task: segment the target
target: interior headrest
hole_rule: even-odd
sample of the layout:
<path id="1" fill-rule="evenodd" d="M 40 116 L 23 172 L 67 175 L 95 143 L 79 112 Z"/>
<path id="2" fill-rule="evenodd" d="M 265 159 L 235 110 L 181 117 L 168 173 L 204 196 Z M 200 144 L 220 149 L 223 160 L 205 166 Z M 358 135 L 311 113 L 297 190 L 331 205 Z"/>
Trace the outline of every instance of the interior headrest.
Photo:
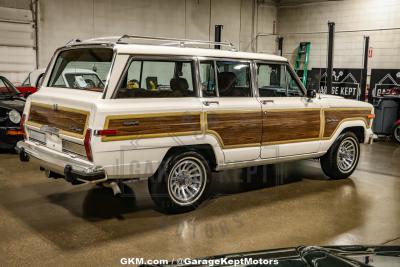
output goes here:
<path id="1" fill-rule="evenodd" d="M 170 81 L 170 86 L 173 91 L 177 90 L 181 91 L 188 90 L 189 86 L 188 82 L 185 78 L 177 77 L 176 78 L 172 78 Z"/>
<path id="2" fill-rule="evenodd" d="M 222 93 L 228 90 L 234 86 L 236 82 L 236 75 L 232 72 L 220 72 L 222 73 L 218 73 L 218 87 L 220 94 L 222 91 Z"/>

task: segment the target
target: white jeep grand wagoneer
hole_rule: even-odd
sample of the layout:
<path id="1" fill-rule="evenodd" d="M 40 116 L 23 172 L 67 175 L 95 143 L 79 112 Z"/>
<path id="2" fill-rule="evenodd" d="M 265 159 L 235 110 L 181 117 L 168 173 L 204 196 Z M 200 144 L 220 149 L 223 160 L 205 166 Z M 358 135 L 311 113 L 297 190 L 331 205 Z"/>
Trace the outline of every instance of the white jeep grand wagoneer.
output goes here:
<path id="1" fill-rule="evenodd" d="M 212 172 L 221 170 L 311 158 L 319 158 L 324 173 L 332 179 L 343 179 L 351 175 L 358 163 L 360 152 L 360 143 L 372 142 L 371 122 L 374 116 L 371 104 L 325 95 L 316 95 L 314 91 L 306 91 L 286 59 L 278 56 L 213 49 L 193 48 L 186 46 L 201 43 L 196 41 L 166 39 L 169 44 L 157 45 L 142 45 L 129 43 L 134 37 L 124 36 L 120 38 L 103 38 L 84 41 L 76 40 L 57 50 L 48 68 L 40 91 L 30 96 L 27 102 L 22 121 L 25 133 L 25 140 L 18 143 L 17 149 L 23 161 L 36 160 L 49 177 L 62 178 L 73 184 L 84 183 L 102 184 L 113 189 L 115 194 L 119 192 L 119 183 L 124 180 L 147 179 L 150 193 L 156 205 L 163 211 L 169 213 L 184 212 L 195 208 L 207 195 Z M 92 82 L 93 71 L 102 81 Z M 69 73 L 66 83 L 63 73 Z M 81 69 L 89 70 L 86 75 Z"/>

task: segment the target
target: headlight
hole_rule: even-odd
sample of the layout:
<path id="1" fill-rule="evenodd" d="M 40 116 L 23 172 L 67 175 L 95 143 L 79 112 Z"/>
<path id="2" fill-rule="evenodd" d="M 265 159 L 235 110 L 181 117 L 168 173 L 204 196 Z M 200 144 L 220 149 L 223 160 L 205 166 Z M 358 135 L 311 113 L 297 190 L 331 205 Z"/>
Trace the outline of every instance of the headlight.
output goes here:
<path id="1" fill-rule="evenodd" d="M 8 114 L 10 121 L 14 123 L 15 124 L 16 124 L 20 123 L 21 119 L 21 116 L 19 112 L 13 109 L 14 110 L 11 110 Z"/>

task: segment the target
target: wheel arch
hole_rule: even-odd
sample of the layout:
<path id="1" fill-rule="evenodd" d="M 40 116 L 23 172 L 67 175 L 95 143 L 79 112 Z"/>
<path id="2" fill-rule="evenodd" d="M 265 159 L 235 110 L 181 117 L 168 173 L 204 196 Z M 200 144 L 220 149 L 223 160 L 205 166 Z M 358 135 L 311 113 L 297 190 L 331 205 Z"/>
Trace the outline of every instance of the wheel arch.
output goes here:
<path id="1" fill-rule="evenodd" d="M 218 158 L 217 154 L 214 149 L 210 144 L 197 144 L 193 145 L 188 145 L 176 146 L 169 148 L 169 149 L 166 154 L 165 153 L 164 159 L 168 158 L 171 155 L 177 153 L 189 151 L 195 151 L 202 155 L 209 163 L 210 167 L 212 171 L 215 171 L 217 166 L 221 159 Z"/>
<path id="2" fill-rule="evenodd" d="M 356 135 L 359 142 L 360 143 L 364 143 L 365 139 L 365 128 L 362 126 L 349 126 L 351 127 L 347 127 L 342 130 L 339 135 L 346 132 L 352 132 Z"/>

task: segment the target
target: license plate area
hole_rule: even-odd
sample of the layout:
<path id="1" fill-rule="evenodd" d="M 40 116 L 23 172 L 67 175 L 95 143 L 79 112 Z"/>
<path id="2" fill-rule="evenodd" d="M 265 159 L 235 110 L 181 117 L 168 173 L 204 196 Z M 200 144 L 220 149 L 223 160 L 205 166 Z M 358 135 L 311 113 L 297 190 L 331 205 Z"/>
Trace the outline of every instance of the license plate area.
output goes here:
<path id="1" fill-rule="evenodd" d="M 52 134 L 50 133 L 46 133 L 46 147 L 57 151 L 62 152 L 62 139 L 57 135 Z"/>

